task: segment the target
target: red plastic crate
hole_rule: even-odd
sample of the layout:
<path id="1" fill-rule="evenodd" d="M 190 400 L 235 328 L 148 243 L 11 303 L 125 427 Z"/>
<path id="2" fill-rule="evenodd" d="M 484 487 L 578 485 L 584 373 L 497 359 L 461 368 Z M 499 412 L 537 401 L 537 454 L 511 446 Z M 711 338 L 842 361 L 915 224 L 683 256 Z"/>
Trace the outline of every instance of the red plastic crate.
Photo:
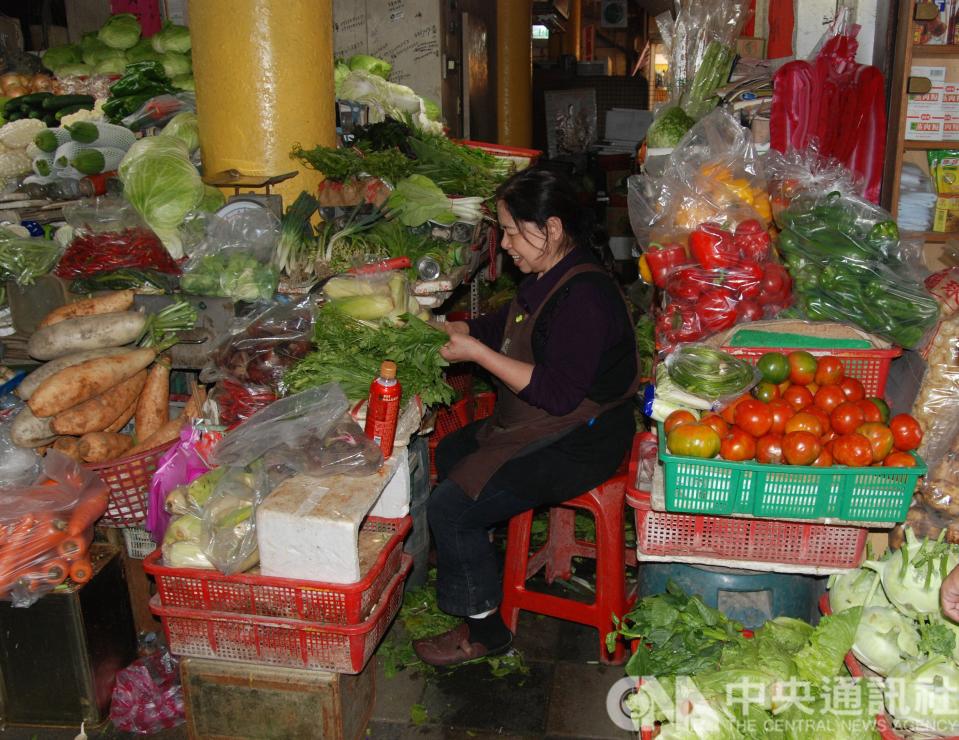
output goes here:
<path id="1" fill-rule="evenodd" d="M 114 460 L 100 464 L 91 464 L 84 466 L 97 473 L 110 489 L 110 495 L 106 511 L 99 524 L 116 527 L 133 527 L 142 524 L 146 520 L 150 482 L 160 459 L 174 443 L 170 443 L 126 458 Z"/>
<path id="2" fill-rule="evenodd" d="M 846 376 L 859 380 L 863 385 L 867 397 L 883 397 L 891 361 L 902 354 L 902 350 L 898 348 L 890 349 L 860 349 L 745 347 L 723 346 L 723 350 L 755 364 L 762 355 L 768 352 L 781 352 L 787 354 L 793 351 L 806 351 L 815 356 L 833 356 L 842 362 Z"/>
<path id="3" fill-rule="evenodd" d="M 355 674 L 361 672 L 401 607 L 403 596 L 402 585 L 412 566 L 412 557 L 403 555 L 399 572 L 394 574 L 384 594 L 368 618 L 359 625 L 331 625 L 287 619 L 263 617 L 221 612 L 207 612 L 163 606 L 155 595 L 150 604 L 151 611 L 161 618 L 170 651 L 175 655 L 217 659 Z"/>
<path id="4" fill-rule="evenodd" d="M 275 617 L 333 624 L 359 624 L 367 617 L 400 567 L 403 541 L 412 527 L 412 518 L 392 519 L 369 517 L 363 524 L 362 531 L 392 533 L 369 570 L 360 581 L 352 584 L 334 584 L 253 574 L 225 575 L 216 570 L 192 568 L 175 568 L 161 564 L 162 554 L 158 549 L 144 560 L 144 570 L 155 577 L 160 604 L 165 607 L 213 612 L 230 612 L 265 617 Z"/>
<path id="5" fill-rule="evenodd" d="M 437 412 L 434 430 L 430 437 L 428 445 L 430 468 L 430 477 L 431 483 L 435 483 L 437 479 L 437 471 L 435 461 L 435 452 L 441 440 L 447 435 L 464 427 L 473 420 L 473 401 L 471 396 L 465 396 L 448 407 L 442 407 Z"/>

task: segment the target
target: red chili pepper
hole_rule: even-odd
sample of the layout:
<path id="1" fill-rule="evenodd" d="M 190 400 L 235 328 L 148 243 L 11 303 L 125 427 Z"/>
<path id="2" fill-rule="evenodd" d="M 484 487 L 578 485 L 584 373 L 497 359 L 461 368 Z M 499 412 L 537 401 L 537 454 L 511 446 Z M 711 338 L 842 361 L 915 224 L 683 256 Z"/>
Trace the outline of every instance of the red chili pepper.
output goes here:
<path id="1" fill-rule="evenodd" d="M 66 279 L 72 279 L 124 268 L 135 268 L 152 269 L 174 275 L 181 274 L 180 268 L 154 233 L 146 228 L 132 228 L 117 232 L 81 233 L 72 240 L 54 271 L 57 276 Z"/>
<path id="2" fill-rule="evenodd" d="M 689 245 L 692 256 L 704 267 L 708 269 L 716 269 L 732 266 L 739 260 L 740 255 L 734 241 L 733 234 L 714 223 L 704 223 L 689 235 Z"/>
<path id="3" fill-rule="evenodd" d="M 261 409 L 274 402 L 277 398 L 269 389 L 255 386 L 247 386 L 228 380 L 222 380 L 214 394 L 215 399 L 219 406 L 220 422 L 230 428 L 237 426 Z"/>
<path id="4" fill-rule="evenodd" d="M 755 219 L 747 219 L 739 224 L 735 229 L 734 243 L 745 259 L 761 263 L 765 262 L 769 257 L 771 238 L 760 222 Z"/>
<path id="5" fill-rule="evenodd" d="M 706 334 L 716 333 L 732 327 L 736 322 L 736 301 L 723 291 L 719 289 L 714 289 L 704 293 L 696 303 L 696 314 Z"/>
<path id="6" fill-rule="evenodd" d="M 781 265 L 774 263 L 766 263 L 763 267 L 763 272 L 758 299 L 759 303 L 764 306 L 773 304 L 788 305 L 792 288 L 792 279 L 787 270 Z"/>
<path id="7" fill-rule="evenodd" d="M 686 250 L 681 244 L 670 244 L 664 245 L 650 244 L 650 248 L 645 252 L 646 260 L 652 274 L 653 282 L 656 287 L 662 288 L 666 286 L 668 275 L 676 268 L 684 264 L 687 260 Z"/>

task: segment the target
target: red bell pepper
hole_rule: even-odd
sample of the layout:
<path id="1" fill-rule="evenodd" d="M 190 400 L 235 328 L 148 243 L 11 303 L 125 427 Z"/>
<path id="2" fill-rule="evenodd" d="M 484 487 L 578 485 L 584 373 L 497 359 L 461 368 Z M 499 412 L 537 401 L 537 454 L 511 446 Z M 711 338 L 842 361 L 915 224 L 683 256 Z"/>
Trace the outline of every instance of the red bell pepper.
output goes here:
<path id="1" fill-rule="evenodd" d="M 782 265 L 775 263 L 766 263 L 763 267 L 763 273 L 759 291 L 758 302 L 762 305 L 779 305 L 784 306 L 788 305 L 792 289 L 792 279 L 788 272 Z"/>
<path id="2" fill-rule="evenodd" d="M 769 256 L 771 241 L 769 234 L 760 222 L 755 219 L 747 219 L 736 226 L 734 238 L 735 245 L 745 259 L 761 263 L 765 262 Z"/>
<path id="3" fill-rule="evenodd" d="M 736 265 L 728 268 L 723 281 L 723 285 L 730 289 L 743 299 L 749 299 L 756 298 L 760 293 L 764 270 L 757 262 L 750 260 L 743 260 Z"/>
<path id="4" fill-rule="evenodd" d="M 666 287 L 667 278 L 672 270 L 686 263 L 687 257 L 685 248 L 679 244 L 672 244 L 662 245 L 651 243 L 649 249 L 645 252 L 646 262 L 650 269 L 654 285 L 660 288 Z"/>
<path id="5" fill-rule="evenodd" d="M 712 334 L 732 327 L 736 322 L 737 317 L 736 310 L 737 301 L 733 300 L 722 289 L 714 289 L 705 292 L 701 295 L 696 304 L 696 314 L 706 334 Z"/>
<path id="6" fill-rule="evenodd" d="M 660 348 L 669 347 L 682 342 L 696 341 L 704 336 L 696 310 L 691 307 L 680 306 L 676 304 L 670 304 L 659 316 L 656 323 L 657 344 Z"/>
<path id="7" fill-rule="evenodd" d="M 704 288 L 709 285 L 708 277 L 704 276 L 705 271 L 696 267 L 684 267 L 671 273 L 666 285 L 666 290 L 671 299 L 682 302 L 695 302 Z"/>
<path id="8" fill-rule="evenodd" d="M 736 263 L 740 256 L 732 233 L 721 228 L 718 224 L 710 223 L 704 223 L 689 235 L 689 245 L 691 254 L 699 264 L 708 269 L 715 269 L 728 267 Z"/>
<path id="9" fill-rule="evenodd" d="M 739 303 L 736 308 L 737 318 L 737 322 L 748 322 L 757 321 L 763 318 L 763 308 L 754 300 L 744 300 Z"/>

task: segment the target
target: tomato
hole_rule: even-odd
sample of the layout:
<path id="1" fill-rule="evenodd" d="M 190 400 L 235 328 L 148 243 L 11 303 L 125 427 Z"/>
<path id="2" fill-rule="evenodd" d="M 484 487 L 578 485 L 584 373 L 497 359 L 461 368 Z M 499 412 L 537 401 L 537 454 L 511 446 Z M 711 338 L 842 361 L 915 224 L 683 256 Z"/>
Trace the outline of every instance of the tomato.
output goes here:
<path id="1" fill-rule="evenodd" d="M 890 418 L 889 427 L 894 437 L 894 445 L 897 450 L 902 451 L 908 451 L 916 449 L 921 443 L 923 436 L 923 432 L 919 424 L 913 417 L 908 414 L 900 414 Z"/>
<path id="2" fill-rule="evenodd" d="M 820 440 L 824 446 L 824 448 L 836 439 L 839 435 L 835 431 L 830 429 L 827 433 L 823 434 Z"/>
<path id="3" fill-rule="evenodd" d="M 721 439 L 714 429 L 707 425 L 699 423 L 687 423 L 676 427 L 667 435 L 667 448 L 672 454 L 702 458 L 712 458 L 720 451 Z"/>
<path id="4" fill-rule="evenodd" d="M 887 467 L 915 467 L 917 463 L 915 458 L 907 452 L 895 451 L 887 456 L 883 464 Z"/>
<path id="5" fill-rule="evenodd" d="M 778 384 L 786 381 L 789 377 L 789 363 L 787 358 L 784 354 L 777 352 L 768 352 L 759 357 L 757 364 L 757 368 L 760 372 L 764 380 Z"/>
<path id="6" fill-rule="evenodd" d="M 789 403 L 781 399 L 777 399 L 766 405 L 771 414 L 772 424 L 769 432 L 780 434 L 784 433 L 786 421 L 795 414 L 795 411 Z"/>
<path id="7" fill-rule="evenodd" d="M 729 424 L 718 414 L 710 412 L 700 418 L 700 423 L 707 425 L 714 429 L 721 438 L 727 434 L 729 429 Z"/>
<path id="8" fill-rule="evenodd" d="M 881 417 L 879 421 L 887 425 L 890 417 L 890 410 L 888 404 L 883 399 L 875 397 L 867 399 L 867 400 L 877 406 L 880 411 Z"/>
<path id="9" fill-rule="evenodd" d="M 831 431 L 831 424 L 829 414 L 814 405 L 803 410 L 803 413 L 807 413 L 812 415 L 819 419 L 822 427 L 822 437 Z"/>
<path id="10" fill-rule="evenodd" d="M 818 438 L 821 437 L 824 432 L 823 426 L 821 420 L 813 414 L 806 412 L 799 412 L 790 418 L 785 425 L 785 430 L 786 434 L 799 431 L 810 432 Z"/>
<path id="11" fill-rule="evenodd" d="M 770 430 L 772 423 L 772 416 L 766 404 L 754 399 L 748 399 L 739 404 L 735 410 L 735 424 L 753 437 L 759 437 L 765 434 Z"/>
<path id="12" fill-rule="evenodd" d="M 834 385 L 821 387 L 814 396 L 814 405 L 828 414 L 837 406 L 841 403 L 846 400 L 844 395 L 841 389 Z"/>
<path id="13" fill-rule="evenodd" d="M 801 385 L 792 385 L 782 394 L 782 398 L 793 407 L 794 411 L 799 411 L 812 404 L 814 399 L 813 395 L 806 388 Z"/>
<path id="14" fill-rule="evenodd" d="M 803 385 L 807 385 L 813 381 L 817 368 L 817 362 L 814 356 L 805 351 L 795 351 L 790 353 L 787 357 L 790 369 L 789 378 L 794 384 Z"/>
<path id="15" fill-rule="evenodd" d="M 779 398 L 780 393 L 777 385 L 768 381 L 761 381 L 752 389 L 752 394 L 755 398 L 764 403 L 768 403 L 775 399 Z"/>
<path id="16" fill-rule="evenodd" d="M 786 390 L 792 386 L 792 383 L 788 380 L 785 381 L 777 385 L 780 392 L 780 398 L 784 394 Z"/>
<path id="17" fill-rule="evenodd" d="M 824 446 L 818 457 L 810 464 L 815 467 L 828 467 L 832 465 L 834 461 L 831 451 Z"/>
<path id="18" fill-rule="evenodd" d="M 861 382 L 854 378 L 847 377 L 841 381 L 840 386 L 847 400 L 852 401 L 858 401 L 865 398 L 865 391 Z"/>
<path id="19" fill-rule="evenodd" d="M 836 463 L 853 467 L 865 467 L 871 465 L 873 461 L 873 454 L 869 439 L 858 433 L 850 433 L 839 436 L 833 444 L 832 453 Z"/>
<path id="20" fill-rule="evenodd" d="M 755 457 L 756 453 L 756 443 L 753 437 L 741 429 L 733 427 L 729 432 L 721 441 L 720 454 L 723 459 L 730 461 L 740 461 L 749 460 Z"/>
<path id="21" fill-rule="evenodd" d="M 748 400 L 752 400 L 750 394 L 746 394 L 734 400 L 720 412 L 721 417 L 730 425 L 735 424 L 735 411 L 738 404 Z"/>
<path id="22" fill-rule="evenodd" d="M 840 434 L 849 434 L 854 432 L 856 428 L 865 422 L 865 417 L 863 411 L 854 403 L 847 401 L 842 403 L 833 410 L 830 415 L 830 422 L 833 429 Z"/>
<path id="23" fill-rule="evenodd" d="M 667 435 L 675 428 L 683 424 L 696 422 L 697 418 L 690 410 L 680 409 L 671 413 L 665 420 L 663 424 L 665 431 Z"/>
<path id="24" fill-rule="evenodd" d="M 806 385 L 805 387 L 814 397 L 820 388 L 820 386 L 813 382 Z"/>
<path id="25" fill-rule="evenodd" d="M 769 433 L 756 440 L 756 459 L 759 463 L 770 464 L 781 464 L 783 460 L 783 455 L 782 444 L 783 438 L 781 434 Z"/>
<path id="26" fill-rule="evenodd" d="M 843 379 L 844 375 L 844 368 L 840 360 L 834 357 L 827 356 L 819 359 L 816 371 L 814 378 L 814 382 L 820 386 L 838 386 Z"/>
<path id="27" fill-rule="evenodd" d="M 883 424 L 876 422 L 868 422 L 861 425 L 856 429 L 856 433 L 865 437 L 870 443 L 872 450 L 872 462 L 881 462 L 892 452 L 894 439 L 891 430 Z"/>
<path id="28" fill-rule="evenodd" d="M 818 438 L 810 432 L 802 431 L 787 433 L 783 438 L 783 454 L 787 462 L 792 465 L 810 465 L 821 453 L 822 447 Z"/>
<path id="29" fill-rule="evenodd" d="M 866 422 L 881 422 L 881 412 L 878 406 L 877 406 L 867 399 L 864 399 L 854 402 L 863 412 L 864 416 Z"/>

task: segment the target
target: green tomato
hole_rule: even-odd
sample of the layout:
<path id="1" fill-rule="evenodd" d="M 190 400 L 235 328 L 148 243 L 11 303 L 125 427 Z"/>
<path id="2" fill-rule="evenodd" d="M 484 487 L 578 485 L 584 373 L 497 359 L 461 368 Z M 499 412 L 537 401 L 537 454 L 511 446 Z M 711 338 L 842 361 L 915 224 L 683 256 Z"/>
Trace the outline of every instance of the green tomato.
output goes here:
<path id="1" fill-rule="evenodd" d="M 686 423 L 672 429 L 667 436 L 667 446 L 670 452 L 675 455 L 702 458 L 713 458 L 719 453 L 721 442 L 719 434 L 709 425 L 700 423 Z"/>
<path id="2" fill-rule="evenodd" d="M 777 385 L 788 379 L 790 370 L 788 360 L 786 356 L 779 352 L 767 352 L 761 356 L 757 364 L 758 369 L 762 375 L 763 380 Z"/>

